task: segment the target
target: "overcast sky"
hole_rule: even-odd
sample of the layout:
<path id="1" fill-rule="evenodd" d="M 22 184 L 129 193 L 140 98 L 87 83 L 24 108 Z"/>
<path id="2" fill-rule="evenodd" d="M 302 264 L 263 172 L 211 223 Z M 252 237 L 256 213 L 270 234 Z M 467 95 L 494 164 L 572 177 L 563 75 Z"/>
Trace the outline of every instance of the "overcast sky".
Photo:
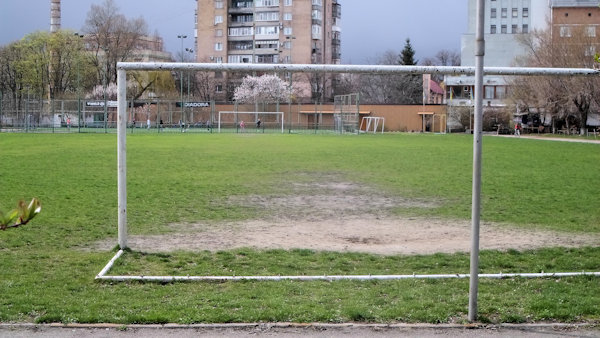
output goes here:
<path id="1" fill-rule="evenodd" d="M 370 62 L 387 50 L 401 51 L 406 38 L 410 38 L 418 60 L 432 56 L 441 49 L 460 51 L 460 35 L 467 30 L 467 0 L 341 0 L 342 10 L 342 57 L 343 63 L 361 64 Z M 187 48 L 193 48 L 194 12 L 197 2 L 193 0 L 114 0 L 121 12 L 129 18 L 143 17 L 148 24 L 150 33 L 158 32 L 165 42 L 165 48 L 175 55 L 181 48 L 181 42 L 176 35 L 184 34 L 188 36 L 183 46 Z M 0 0 L 0 46 L 22 38 L 27 34 L 40 30 L 49 30 L 50 22 L 50 0 Z M 62 28 L 80 32 L 92 4 L 102 4 L 104 0 L 62 0 Z"/>

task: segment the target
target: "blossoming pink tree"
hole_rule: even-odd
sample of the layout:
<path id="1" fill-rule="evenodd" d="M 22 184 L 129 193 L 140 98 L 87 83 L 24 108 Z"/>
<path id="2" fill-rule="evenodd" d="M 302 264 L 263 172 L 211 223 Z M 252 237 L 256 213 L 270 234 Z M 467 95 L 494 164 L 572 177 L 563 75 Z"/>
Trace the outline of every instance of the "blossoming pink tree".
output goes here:
<path id="1" fill-rule="evenodd" d="M 253 76 L 246 76 L 243 80 L 240 86 L 235 89 L 234 96 L 234 100 L 243 103 L 259 103 L 290 102 L 294 93 L 293 87 L 276 75 L 270 75 L 266 74 L 259 77 Z"/>

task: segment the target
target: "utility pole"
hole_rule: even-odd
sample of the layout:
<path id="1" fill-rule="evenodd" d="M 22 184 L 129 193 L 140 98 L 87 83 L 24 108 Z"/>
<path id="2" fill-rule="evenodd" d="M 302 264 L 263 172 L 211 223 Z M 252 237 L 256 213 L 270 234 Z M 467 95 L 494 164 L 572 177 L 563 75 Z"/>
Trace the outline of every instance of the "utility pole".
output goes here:
<path id="1" fill-rule="evenodd" d="M 183 86 L 183 71 L 180 71 L 180 88 L 181 108 L 181 118 L 182 126 L 181 124 L 182 127 L 184 122 L 185 123 L 184 113 Z M 183 48 L 184 41 L 187 37 L 187 35 L 178 35 L 177 37 L 182 40 L 181 41 L 181 61 L 183 64 L 184 60 L 184 46 Z"/>

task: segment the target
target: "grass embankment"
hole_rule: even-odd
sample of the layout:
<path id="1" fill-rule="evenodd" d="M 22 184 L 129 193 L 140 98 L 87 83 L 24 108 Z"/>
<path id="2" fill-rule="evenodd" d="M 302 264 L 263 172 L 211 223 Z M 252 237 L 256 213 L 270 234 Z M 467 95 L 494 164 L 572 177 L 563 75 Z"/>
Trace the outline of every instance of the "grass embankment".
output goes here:
<path id="1" fill-rule="evenodd" d="M 0 233 L 0 294 L 0 321 L 153 323 L 172 322 L 309 321 L 444 322 L 465 319 L 468 293 L 467 280 L 363 282 L 271 282 L 142 284 L 138 283 L 109 284 L 96 282 L 92 279 L 114 253 L 85 251 L 93 241 L 116 237 L 116 135 L 40 135 L 2 134 L 0 138 L 0 205 L 7 210 L 20 198 L 39 197 L 43 204 L 42 214 L 26 227 Z M 471 138 L 461 135 L 311 136 L 307 135 L 135 135 L 128 137 L 128 218 L 131 233 L 152 234 L 168 231 L 167 224 L 178 222 L 239 220 L 256 216 L 256 211 L 220 202 L 233 195 L 281 193 L 289 182 L 332 174 L 369 185 L 398 196 L 438 201 L 438 209 L 396 209 L 399 214 L 462 218 L 470 217 Z M 522 139 L 486 138 L 484 142 L 483 219 L 562 231 L 597 234 L 600 230 L 600 175 L 596 174 L 600 163 L 600 147 L 588 144 L 556 143 Z M 244 249 L 219 252 L 155 254 L 128 253 L 115 268 L 115 272 L 153 274 L 241 274 L 426 273 L 468 272 L 467 254 L 387 257 L 362 254 L 317 253 L 305 250 L 281 251 L 258 251 Z M 597 278 L 565 278 L 561 279 L 480 281 L 479 313 L 483 321 L 514 322 L 545 320 L 575 321 L 600 319 L 600 285 Z M 599 248 L 551 249 L 522 252 L 482 252 L 481 272 L 515 272 L 600 270 Z"/>

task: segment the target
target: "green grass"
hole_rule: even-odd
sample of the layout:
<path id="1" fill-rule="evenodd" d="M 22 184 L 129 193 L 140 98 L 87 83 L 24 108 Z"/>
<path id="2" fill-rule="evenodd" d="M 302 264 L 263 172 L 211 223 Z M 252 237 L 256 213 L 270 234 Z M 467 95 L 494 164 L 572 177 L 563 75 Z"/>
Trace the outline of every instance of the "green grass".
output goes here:
<path id="1" fill-rule="evenodd" d="M 44 210 L 33 222 L 20 229 L 0 232 L 0 321 L 152 323 L 175 322 L 181 323 L 265 321 L 445 322 L 465 319 L 468 291 L 467 280 L 363 282 L 270 282 L 145 284 L 141 283 L 105 283 L 92 280 L 115 252 L 97 252 L 87 249 L 94 241 L 116 237 L 116 134 L 0 134 L 0 209 L 13 208 L 18 199 L 41 198 Z M 396 214 L 466 219 L 470 218 L 472 138 L 462 135 L 366 135 L 356 136 L 300 135 L 135 134 L 128 136 L 128 220 L 131 234 L 156 234 L 168 231 L 167 224 L 179 222 L 240 220 L 255 217 L 257 211 L 223 202 L 230 196 L 294 193 L 289 184 L 328 174 L 369 185 L 391 195 L 437 202 L 438 208 L 396 208 Z M 594 145 L 492 137 L 484 139 L 482 219 L 491 221 L 577 233 L 600 233 L 600 146 Z M 464 254 L 420 256 L 384 256 L 322 252 L 240 249 L 220 252 L 154 254 L 128 253 L 116 264 L 113 273 L 134 274 L 257 274 L 468 273 L 468 256 Z M 600 285 L 597 278 L 481 280 L 479 308 L 482 321 L 498 322 L 561 321 L 599 321 Z M 556 248 L 522 252 L 481 252 L 481 272 L 600 271 L 598 247 L 575 249 Z"/>

